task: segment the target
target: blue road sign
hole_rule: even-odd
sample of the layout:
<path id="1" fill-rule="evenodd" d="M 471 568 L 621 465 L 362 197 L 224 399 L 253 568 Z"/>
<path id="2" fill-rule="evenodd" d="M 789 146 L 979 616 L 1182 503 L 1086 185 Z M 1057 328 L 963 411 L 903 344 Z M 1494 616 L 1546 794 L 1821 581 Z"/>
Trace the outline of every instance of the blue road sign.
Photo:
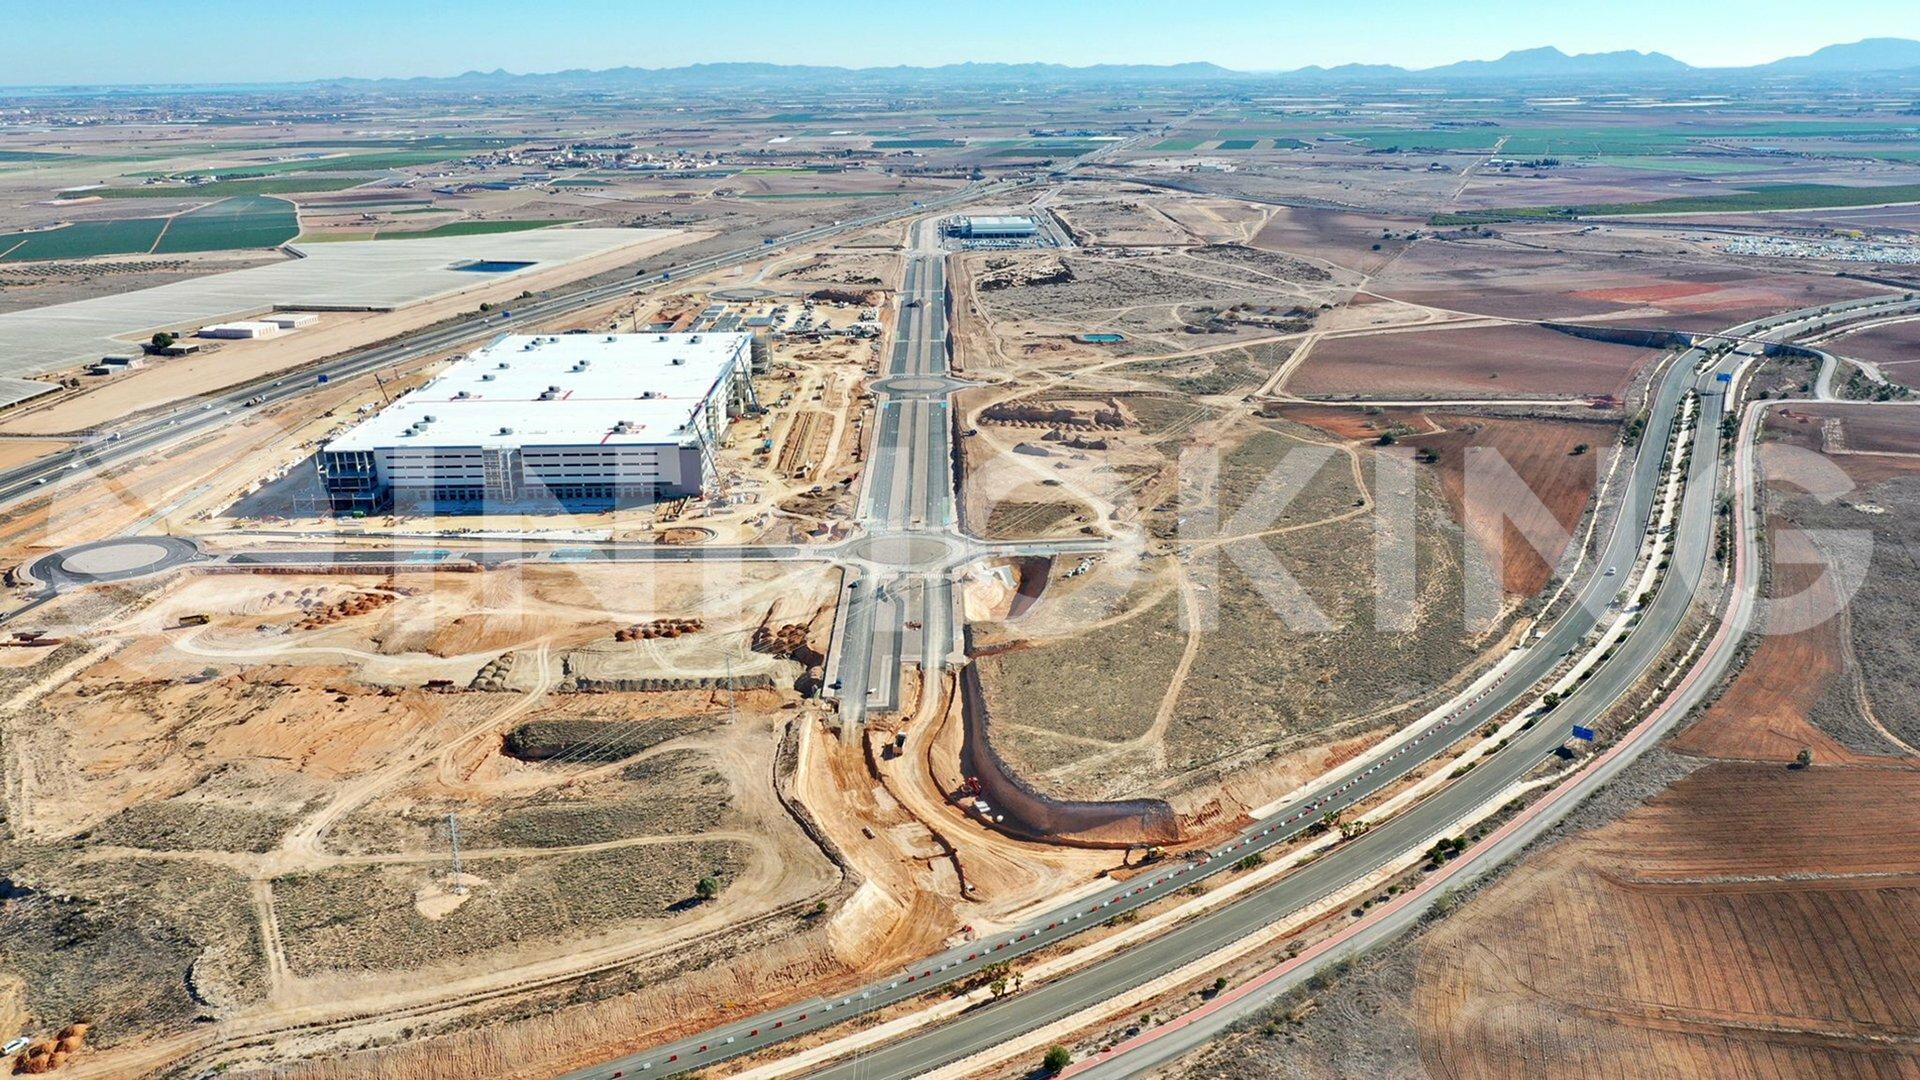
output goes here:
<path id="1" fill-rule="evenodd" d="M 1595 733 L 1592 729 L 1576 725 L 1572 727 L 1572 737 L 1586 741 L 1593 741 L 1595 737 Z"/>

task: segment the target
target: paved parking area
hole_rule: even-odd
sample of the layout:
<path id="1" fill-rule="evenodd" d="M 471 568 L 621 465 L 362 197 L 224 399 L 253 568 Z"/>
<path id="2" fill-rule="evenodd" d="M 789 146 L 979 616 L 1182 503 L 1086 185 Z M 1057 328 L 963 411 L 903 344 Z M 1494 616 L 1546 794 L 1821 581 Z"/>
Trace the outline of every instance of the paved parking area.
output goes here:
<path id="1" fill-rule="evenodd" d="M 106 297 L 0 314 L 0 376 L 25 376 L 71 368 L 109 354 L 122 353 L 157 329 L 201 325 L 281 308 L 393 310 L 634 245 L 650 243 L 667 232 L 662 230 L 610 228 L 558 228 L 500 234 L 403 240 L 324 243 L 292 248 L 305 257 Z M 461 269 L 475 263 L 492 265 L 491 269 Z"/>

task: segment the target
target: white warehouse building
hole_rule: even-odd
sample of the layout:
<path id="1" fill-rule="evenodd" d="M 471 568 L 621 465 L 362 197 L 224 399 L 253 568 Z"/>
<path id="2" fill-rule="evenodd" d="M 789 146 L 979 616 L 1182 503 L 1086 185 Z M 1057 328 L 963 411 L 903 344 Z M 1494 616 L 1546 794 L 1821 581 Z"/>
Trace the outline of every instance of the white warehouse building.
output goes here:
<path id="1" fill-rule="evenodd" d="M 503 336 L 323 447 L 318 457 L 322 481 L 336 509 L 371 509 L 399 499 L 411 503 L 456 504 L 546 501 L 600 505 L 700 494 L 713 475 L 713 453 L 732 416 L 751 405 L 751 334 L 580 334 Z"/>
<path id="2" fill-rule="evenodd" d="M 1039 234 L 1039 223 L 1028 216 L 962 216 L 951 226 L 953 234 L 970 239 L 1015 239 L 1033 237 Z"/>

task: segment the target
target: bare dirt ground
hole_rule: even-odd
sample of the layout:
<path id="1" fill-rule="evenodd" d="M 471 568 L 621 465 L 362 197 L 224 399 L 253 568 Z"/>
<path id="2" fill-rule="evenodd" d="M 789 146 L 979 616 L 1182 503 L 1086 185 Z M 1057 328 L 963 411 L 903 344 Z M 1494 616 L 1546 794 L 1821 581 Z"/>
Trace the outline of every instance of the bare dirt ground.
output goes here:
<path id="1" fill-rule="evenodd" d="M 81 260 L 12 265 L 0 270 L 0 312 L 52 305 L 171 283 L 216 273 L 283 261 L 285 256 L 276 252 L 245 251 L 108 257 Z"/>
<path id="2" fill-rule="evenodd" d="M 5 927 L 13 946 L 39 955 L 24 1007 L 36 1024 L 63 1024 L 90 1001 L 99 1068 L 182 1052 L 201 1038 L 186 1021 L 204 1015 L 226 1031 L 482 991 L 589 967 L 667 955 L 728 925 L 750 927 L 782 910 L 829 899 L 840 877 L 769 786 L 799 667 L 768 667 L 747 639 L 762 620 L 813 626 L 823 648 L 834 586 L 819 574 L 747 570 L 723 581 L 689 568 L 636 573 L 602 568 L 404 576 L 192 575 L 139 588 L 75 594 L 35 612 L 33 627 L 73 640 L 4 671 L 7 875 L 25 901 Z M 614 629 L 667 614 L 699 619 L 699 628 L 675 642 L 632 641 L 624 676 L 725 680 L 679 662 L 708 643 L 736 656 L 739 678 L 767 680 L 764 689 L 649 692 L 575 688 L 576 655 L 606 648 Z M 28 944 L 52 920 L 75 924 L 73 949 L 47 954 Z M 505 672 L 500 690 L 469 689 L 483 670 Z M 452 822 L 461 828 L 461 874 L 451 875 Z M 694 886 L 712 877 L 718 899 L 702 904 Z"/>
<path id="3" fill-rule="evenodd" d="M 994 381 L 961 397 L 967 527 L 986 537 L 1110 535 L 1146 553 L 1053 566 L 1020 617 L 976 623 L 975 642 L 991 708 L 995 749 L 1041 790 L 1068 798 L 1169 795 L 1197 821 L 1233 815 L 1362 750 L 1401 715 L 1476 667 L 1504 640 L 1502 627 L 1461 634 L 1463 462 L 1470 446 L 1497 450 L 1535 492 L 1548 530 L 1567 533 L 1582 517 L 1616 433 L 1614 414 L 1490 416 L 1277 405 L 1324 369 L 1327 388 L 1402 397 L 1434 393 L 1479 397 L 1618 394 L 1654 354 L 1387 298 L 1368 275 L 1391 271 L 1412 243 L 1409 224 L 1336 211 L 1219 210 L 1231 200 L 1123 193 L 1125 203 L 1158 202 L 1177 223 L 1229 218 L 1253 232 L 1265 255 L 1230 244 L 1105 259 L 1085 253 L 975 253 L 958 260 L 956 332 L 967 368 Z M 1415 455 L 1417 567 L 1414 633 L 1374 626 L 1370 524 L 1381 443 Z M 1297 450 L 1333 456 L 1276 521 L 1234 526 L 1249 535 L 1194 536 L 1195 507 L 1215 507 L 1228 519 Z M 1484 552 L 1501 543 L 1500 579 L 1515 604 L 1541 590 L 1560 551 L 1533 553 L 1516 524 L 1492 521 L 1501 534 L 1473 537 Z M 1331 623 L 1331 630 L 1288 626 L 1263 596 L 1259 558 L 1276 558 Z M 1091 330 L 1126 334 L 1125 343 L 1090 346 L 1071 337 Z M 1341 697 L 1359 669 L 1370 672 L 1368 701 Z M 1439 339 L 1454 343 L 1429 367 L 1408 360 Z M 1061 686 L 1108 686 L 1100 697 L 1061 695 Z M 1218 481 L 1201 481 L 1201 464 L 1218 461 Z M 1202 307 L 1212 329 L 1194 340 Z M 1454 322 L 1462 329 L 1408 329 Z"/>
<path id="4" fill-rule="evenodd" d="M 1482 416 L 1469 413 L 1429 413 L 1406 409 L 1367 410 L 1285 405 L 1278 413 L 1351 439 L 1376 442 L 1383 434 L 1412 449 L 1438 474 L 1440 488 L 1456 521 L 1469 522 L 1465 511 L 1467 454 L 1492 452 L 1507 464 L 1550 516 L 1550 522 L 1570 539 L 1590 500 L 1619 425 L 1604 417 L 1571 416 L 1526 418 Z M 1542 533 L 1549 520 L 1520 524 L 1504 520 L 1500 537 L 1475 533 L 1474 540 L 1491 561 L 1498 552 L 1498 567 L 1504 589 L 1517 596 L 1530 596 L 1542 590 L 1567 544 L 1537 550 L 1525 537 L 1528 532 Z M 1503 507 L 1524 519 L 1527 511 L 1516 504 Z M 1480 531 L 1486 519 L 1476 516 L 1469 525 Z"/>
<path id="5" fill-rule="evenodd" d="M 1527 865 L 1437 931 L 1422 953 L 1418 987 L 1423 1060 L 1436 1076 L 1506 1076 L 1545 1066 L 1589 1075 L 1634 1076 L 1672 1069 L 1720 1074 L 1851 1075 L 1920 1067 L 1909 1044 L 1920 1017 L 1909 974 L 1916 959 L 1883 929 L 1915 918 L 1914 876 L 1920 861 L 1892 809 L 1913 796 L 1920 774 L 1909 768 L 1839 767 L 1790 772 L 1776 766 L 1720 764 L 1697 772 L 1619 824 L 1580 838 Z"/>
<path id="6" fill-rule="evenodd" d="M 1655 351 L 1584 340 L 1537 327 L 1508 325 L 1488 327 L 1442 328 L 1401 333 L 1335 337 L 1323 340 L 1285 385 L 1292 392 L 1308 396 L 1400 399 L 1432 397 L 1588 397 L 1620 394 L 1643 366 L 1660 356 Z"/>
<path id="7" fill-rule="evenodd" d="M 1640 229 L 1619 232 L 1568 225 L 1507 225 L 1495 230 L 1494 237 L 1463 240 L 1423 239 L 1377 276 L 1371 287 L 1384 296 L 1448 310 L 1515 319 L 1597 319 L 1628 324 L 1706 330 L 1733 325 L 1767 310 L 1782 310 L 1871 293 L 1875 287 L 1822 274 L 1794 274 L 1733 264 L 1708 247 Z"/>
<path id="8" fill-rule="evenodd" d="M 1830 347 L 1849 357 L 1855 357 L 1875 363 L 1888 378 L 1912 386 L 1920 376 L 1920 320 L 1900 320 L 1841 336 Z"/>

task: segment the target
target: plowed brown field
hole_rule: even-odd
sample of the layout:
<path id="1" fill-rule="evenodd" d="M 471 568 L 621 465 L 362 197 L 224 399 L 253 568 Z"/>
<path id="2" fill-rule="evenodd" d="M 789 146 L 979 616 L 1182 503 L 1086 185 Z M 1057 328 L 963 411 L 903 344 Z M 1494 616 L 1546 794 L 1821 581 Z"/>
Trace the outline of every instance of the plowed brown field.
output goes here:
<path id="1" fill-rule="evenodd" d="M 1353 408 L 1290 405 L 1276 408 L 1277 414 L 1345 438 L 1372 441 L 1390 430 L 1405 445 L 1439 455 L 1430 467 L 1437 470 L 1440 488 L 1456 521 L 1465 521 L 1467 451 L 1471 449 L 1498 453 L 1544 506 L 1559 529 L 1570 535 L 1584 512 L 1618 428 L 1613 422 L 1498 418 L 1422 412 L 1414 409 L 1383 409 L 1370 415 Z M 1544 587 L 1566 544 L 1537 553 L 1514 523 L 1502 522 L 1503 536 L 1496 537 L 1484 526 L 1474 538 L 1490 556 L 1499 542 L 1501 581 L 1509 594 L 1530 595 Z M 1520 515 L 1525 511 L 1516 504 L 1508 508 Z M 1583 443 L 1589 451 L 1573 453 Z"/>
<path id="2" fill-rule="evenodd" d="M 1816 762 L 1850 762 L 1862 760 L 1808 720 L 1808 713 L 1837 679 L 1845 678 L 1843 624 L 1839 619 L 1829 619 L 1801 632 L 1763 636 L 1745 670 L 1701 718 L 1673 740 L 1672 748 L 1681 752 L 1723 759 L 1786 763 L 1794 760 L 1803 747 L 1812 751 Z M 1778 563 L 1772 576 L 1770 595 L 1789 609 L 1830 603 L 1831 586 L 1820 564 L 1810 560 Z M 1779 518 L 1769 519 L 1769 543 L 1794 545 L 1796 561 L 1812 554 L 1797 550 L 1807 544 L 1803 534 L 1782 530 Z M 1778 677 L 1782 672 L 1793 672 L 1793 678 Z"/>
<path id="3" fill-rule="evenodd" d="M 1765 636 L 1720 699 L 1669 745 L 1681 753 L 1715 759 L 1619 820 L 1532 857 L 1427 938 L 1420 949 L 1414 1006 L 1422 1062 L 1435 1077 L 1920 1077 L 1920 832 L 1912 829 L 1912 808 L 1920 798 L 1920 760 L 1851 750 L 1808 718 L 1850 692 L 1886 707 L 1885 688 L 1848 686 L 1860 674 L 1897 674 L 1858 615 L 1830 618 L 1796 633 Z M 1851 452 L 1832 456 L 1857 481 L 1872 484 L 1920 463 L 1889 449 L 1916 441 L 1912 410 L 1798 406 L 1769 425 L 1770 437 L 1813 450 L 1836 435 Z M 1793 618 L 1797 604 L 1823 604 L 1828 568 L 1814 560 L 1810 540 L 1789 525 L 1821 511 L 1796 488 L 1777 486 L 1782 455 L 1769 449 L 1771 597 L 1788 598 L 1780 615 Z M 1890 499 L 1902 481 L 1844 499 Z M 1812 767 L 1786 767 L 1803 747 L 1812 751 Z M 1906 580 L 1879 570 L 1868 589 Z M 1900 535 L 1876 514 L 1876 535 Z"/>
<path id="4" fill-rule="evenodd" d="M 1428 941 L 1419 964 L 1418 1020 L 1424 1061 L 1435 1077 L 1920 1076 L 1920 842 L 1909 825 L 1909 808 L 1920 795 L 1920 772 L 1899 768 L 1816 768 L 1792 772 L 1776 766 L 1718 764 L 1694 774 L 1627 819 L 1531 860 L 1477 904 L 1473 918 L 1446 923 Z"/>
<path id="5" fill-rule="evenodd" d="M 1843 336 L 1828 346 L 1841 355 L 1862 359 L 1878 364 L 1889 379 L 1912 385 L 1920 380 L 1920 320 L 1911 320 L 1879 326 Z"/>
<path id="6" fill-rule="evenodd" d="M 1659 352 L 1577 338 L 1531 325 L 1501 325 L 1352 336 L 1321 341 L 1286 386 L 1293 394 L 1389 398 L 1557 396 L 1577 397 L 1620 394 L 1640 367 L 1658 356 Z"/>

